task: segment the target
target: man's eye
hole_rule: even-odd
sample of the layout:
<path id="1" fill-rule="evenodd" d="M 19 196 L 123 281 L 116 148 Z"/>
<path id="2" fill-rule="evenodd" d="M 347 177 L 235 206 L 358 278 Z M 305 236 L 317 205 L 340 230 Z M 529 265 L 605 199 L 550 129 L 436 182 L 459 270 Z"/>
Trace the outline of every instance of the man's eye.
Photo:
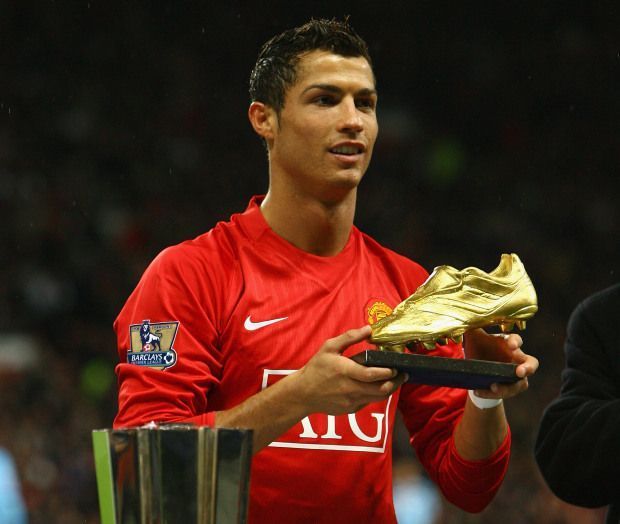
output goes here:
<path id="1" fill-rule="evenodd" d="M 320 105 L 331 105 L 335 102 L 334 101 L 333 97 L 326 95 L 321 95 L 323 96 L 319 96 L 314 99 L 315 103 L 319 104 Z"/>
<path id="2" fill-rule="evenodd" d="M 356 101 L 356 105 L 358 108 L 367 109 L 373 109 L 375 108 L 375 104 L 374 100 L 370 99 L 360 99 Z"/>

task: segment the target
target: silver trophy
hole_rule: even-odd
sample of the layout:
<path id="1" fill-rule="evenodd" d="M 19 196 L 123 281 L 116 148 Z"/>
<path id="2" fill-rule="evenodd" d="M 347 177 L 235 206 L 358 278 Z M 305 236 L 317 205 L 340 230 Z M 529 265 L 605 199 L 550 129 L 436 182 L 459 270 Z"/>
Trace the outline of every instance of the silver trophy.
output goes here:
<path id="1" fill-rule="evenodd" d="M 252 430 L 247 430 L 171 425 L 113 430 L 109 429 L 93 430 L 92 435 L 101 519 L 101 524 L 241 524 L 247 521 L 249 481 L 252 452 Z"/>

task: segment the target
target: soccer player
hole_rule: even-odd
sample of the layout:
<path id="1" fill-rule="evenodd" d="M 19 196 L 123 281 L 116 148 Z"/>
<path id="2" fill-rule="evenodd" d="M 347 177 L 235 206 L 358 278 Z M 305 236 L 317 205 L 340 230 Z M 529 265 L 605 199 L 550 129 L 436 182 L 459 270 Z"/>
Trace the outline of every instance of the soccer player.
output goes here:
<path id="1" fill-rule="evenodd" d="M 494 386 L 476 397 L 464 390 L 403 383 L 407 378 L 390 369 L 365 367 L 346 357 L 369 347 L 370 323 L 390 313 L 393 307 L 413 293 L 429 274 L 416 263 L 385 248 L 353 226 L 357 189 L 370 161 L 378 129 L 375 78 L 365 42 L 344 22 L 315 20 L 272 38 L 263 46 L 251 76 L 249 121 L 267 146 L 269 162 L 268 194 L 252 198 L 245 212 L 237 214 L 197 238 L 166 249 L 152 262 L 115 322 L 119 354 L 119 409 L 114 425 L 118 428 L 148 423 L 187 422 L 208 426 L 253 428 L 255 455 L 251 475 L 249 518 L 251 523 L 395 522 L 391 478 L 391 441 L 397 408 L 402 413 L 414 447 L 424 467 L 449 500 L 468 511 L 480 511 L 489 503 L 500 485 L 509 462 L 510 434 L 501 400 L 526 390 L 528 376 L 536 371 L 538 360 L 522 352 L 519 335 L 492 336 L 480 331 L 467 334 L 466 356 L 480 359 L 491 354 L 517 363 L 518 383 Z M 433 354 L 463 358 L 460 344 L 438 345 Z"/>

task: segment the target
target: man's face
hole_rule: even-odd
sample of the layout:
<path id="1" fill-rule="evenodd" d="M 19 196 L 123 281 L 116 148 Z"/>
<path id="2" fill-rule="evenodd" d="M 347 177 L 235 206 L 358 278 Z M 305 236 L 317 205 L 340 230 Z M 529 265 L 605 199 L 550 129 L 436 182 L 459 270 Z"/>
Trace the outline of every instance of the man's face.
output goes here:
<path id="1" fill-rule="evenodd" d="M 369 164 L 378 130 L 376 115 L 377 98 L 373 72 L 366 59 L 359 57 L 345 57 L 322 51 L 315 51 L 302 56 L 297 67 L 297 80 L 286 92 L 284 106 L 280 113 L 270 150 L 270 159 L 273 183 L 289 184 L 289 188 L 320 199 L 325 202 L 333 202 L 342 198 L 358 185 Z"/>

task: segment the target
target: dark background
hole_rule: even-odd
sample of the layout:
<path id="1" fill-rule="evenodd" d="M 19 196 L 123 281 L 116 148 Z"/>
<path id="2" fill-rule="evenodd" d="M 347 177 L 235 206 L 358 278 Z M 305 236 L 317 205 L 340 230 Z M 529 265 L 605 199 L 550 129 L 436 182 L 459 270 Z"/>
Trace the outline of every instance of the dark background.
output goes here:
<path id="1" fill-rule="evenodd" d="M 533 462 L 532 447 L 542 409 L 558 393 L 565 325 L 571 310 L 587 294 L 618 281 L 620 121 L 620 8 L 613 2 L 496 2 L 466 2 L 330 2 L 327 9 L 319 3 L 267 2 L 26 2 L 2 0 L 0 12 L 0 444 L 14 454 L 31 522 L 99 522 L 90 439 L 93 428 L 110 427 L 115 410 L 115 340 L 111 324 L 147 264 L 164 247 L 201 233 L 245 206 L 251 195 L 267 190 L 266 155 L 246 120 L 248 78 L 260 45 L 273 34 L 310 18 L 351 15 L 350 22 L 369 43 L 378 81 L 380 134 L 374 158 L 360 190 L 357 224 L 384 244 L 431 268 L 440 264 L 494 269 L 504 251 L 518 253 L 538 290 L 540 310 L 523 335 L 528 349 L 542 364 L 527 393 L 505 402 L 513 433 L 513 456 L 507 479 L 491 506 L 480 515 L 468 516 L 442 503 L 440 522 L 599 522 L 600 512 L 580 511 L 558 501 L 546 488 Z M 409 453 L 397 438 L 397 461 Z"/>

